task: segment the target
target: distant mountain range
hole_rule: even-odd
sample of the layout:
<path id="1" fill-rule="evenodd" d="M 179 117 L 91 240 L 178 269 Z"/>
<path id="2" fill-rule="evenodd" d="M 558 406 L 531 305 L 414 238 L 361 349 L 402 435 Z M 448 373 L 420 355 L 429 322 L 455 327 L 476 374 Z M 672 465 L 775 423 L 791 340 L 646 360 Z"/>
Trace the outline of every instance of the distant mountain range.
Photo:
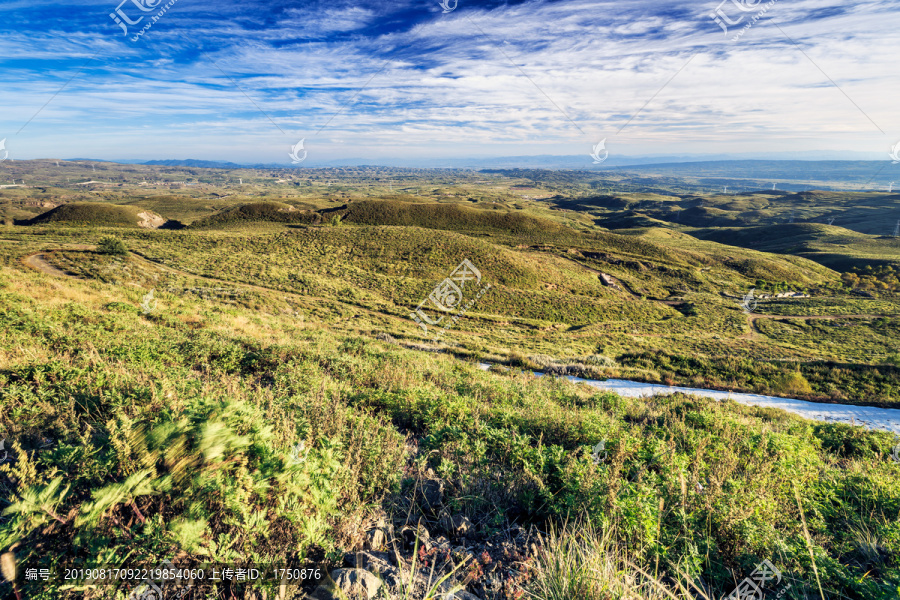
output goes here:
<path id="1" fill-rule="evenodd" d="M 231 169 L 244 168 L 247 166 L 235 163 L 222 161 L 212 161 L 192 159 L 184 160 L 155 160 L 137 163 L 137 164 L 165 166 L 182 166 L 200 168 L 224 168 Z M 277 168 L 284 168 L 280 164 Z"/>
<path id="2" fill-rule="evenodd" d="M 424 159 L 413 161 L 394 159 L 380 160 L 376 163 L 368 159 L 346 159 L 322 162 L 306 161 L 300 165 L 268 164 L 239 164 L 231 162 L 190 159 L 178 159 L 143 161 L 133 160 L 113 161 L 124 164 L 141 164 L 151 166 L 227 169 L 289 169 L 359 167 L 481 169 L 534 171 L 543 170 L 566 170 L 626 173 L 645 175 L 698 178 L 697 183 L 712 185 L 729 185 L 736 180 L 758 180 L 759 185 L 765 186 L 767 181 L 830 182 L 850 184 L 878 190 L 893 181 L 900 181 L 900 165 L 894 165 L 886 156 L 884 160 L 835 160 L 763 159 L 705 155 L 674 157 L 612 157 L 596 166 L 589 156 L 533 156 L 466 159 Z M 70 159 L 82 161 L 95 159 Z"/>

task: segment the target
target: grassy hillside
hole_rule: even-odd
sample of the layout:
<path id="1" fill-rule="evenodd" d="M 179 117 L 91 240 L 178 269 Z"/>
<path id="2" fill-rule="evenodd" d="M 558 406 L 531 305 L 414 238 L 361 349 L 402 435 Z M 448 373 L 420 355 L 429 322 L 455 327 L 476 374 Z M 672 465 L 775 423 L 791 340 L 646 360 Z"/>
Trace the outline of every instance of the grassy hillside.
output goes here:
<path id="1" fill-rule="evenodd" d="M 191 223 L 191 227 L 198 229 L 231 227 L 235 226 L 240 227 L 253 223 L 264 222 L 287 223 L 311 223 L 322 220 L 319 215 L 308 211 L 299 211 L 289 204 L 269 201 L 243 204 L 200 219 Z"/>
<path id="2" fill-rule="evenodd" d="M 28 222 L 29 225 L 35 225 L 58 224 L 91 227 L 154 227 L 153 220 L 162 221 L 155 224 L 156 228 L 166 221 L 157 215 L 139 207 L 115 205 L 93 202 L 75 202 L 57 207 L 35 217 Z"/>
<path id="3" fill-rule="evenodd" d="M 663 194 L 669 180 L 647 181 L 660 191 L 632 193 L 621 176 L 602 197 L 584 174 L 563 171 L 550 178 L 369 169 L 276 171 L 97 165 L 111 184 L 82 191 L 97 202 L 86 205 L 52 187 L 0 189 L 0 432 L 9 458 L 0 464 L 0 565 L 93 564 L 155 566 L 166 558 L 186 567 L 203 561 L 367 569 L 394 598 L 435 600 L 464 589 L 482 600 L 714 599 L 727 595 L 764 559 L 783 572 L 782 588 L 767 589 L 768 597 L 888 599 L 900 594 L 900 464 L 890 459 L 894 436 L 847 426 L 805 421 L 782 412 L 682 396 L 629 400 L 554 376 L 607 377 L 879 406 L 900 406 L 900 289 L 894 240 L 802 219 L 789 211 L 819 211 L 840 203 L 823 193 L 675 196 Z M 483 296 L 464 286 L 465 315 L 431 312 L 451 326 L 441 337 L 409 316 L 466 259 L 480 272 Z M 112 589 L 26 582 L 1 592 L 26 598 L 113 597 Z M 146 206 L 192 224 L 178 230 L 122 226 L 140 212 Z M 63 215 L 27 226 L 13 225 L 7 216 L 40 209 L 45 202 L 62 202 Z M 240 584 L 190 591 L 190 598 L 252 597 Z M 298 598 L 315 587 L 265 584 L 266 598 Z M 96 246 L 106 235 L 121 239 L 129 254 L 102 254 Z M 401 589 L 413 572 L 421 576 L 413 590 Z"/>
<path id="4" fill-rule="evenodd" d="M 57 248 L 41 254 L 62 271 L 82 277 L 164 290 L 243 289 L 248 295 L 226 293 L 249 307 L 295 311 L 311 306 L 322 319 L 347 322 L 372 332 L 384 331 L 411 344 L 445 349 L 458 355 L 577 374 L 605 376 L 856 403 L 891 405 L 900 401 L 900 376 L 895 338 L 900 308 L 892 299 L 867 298 L 850 293 L 838 274 L 806 259 L 724 246 L 665 229 L 583 233 L 568 228 L 553 236 L 476 232 L 470 234 L 414 227 L 349 225 L 321 226 L 250 222 L 225 229 L 130 232 L 122 238 L 137 255 L 118 266 L 88 250 L 65 251 L 51 240 L 95 243 L 103 233 L 85 237 L 75 229 L 28 230 L 41 235 L 20 237 L 25 247 L 0 246 L 7 265 L 16 265 L 25 249 Z M 475 264 L 492 288 L 438 344 L 408 316 L 464 258 Z M 791 290 L 807 292 L 811 299 L 761 299 L 751 319 L 743 312 L 740 299 L 752 288 L 760 294 Z M 784 385 L 799 369 L 809 387 Z M 612 359 L 602 367 L 590 365 L 589 357 L 599 354 Z M 603 285 L 600 272 L 615 278 L 616 287 Z M 834 369 L 834 365 L 856 365 L 851 369 Z"/>
<path id="5" fill-rule="evenodd" d="M 884 236 L 877 237 L 864 234 L 841 227 L 809 223 L 797 223 L 771 226 L 736 229 L 720 228 L 697 231 L 697 235 L 710 240 L 764 251 L 801 256 L 842 272 L 858 268 L 900 265 L 900 238 Z"/>
<path id="6" fill-rule="evenodd" d="M 458 204 L 414 203 L 390 201 L 358 201 L 338 212 L 345 222 L 366 225 L 387 225 L 408 226 L 459 231 L 499 230 L 516 235 L 556 234 L 563 232 L 563 227 L 550 220 L 510 211 L 497 207 L 493 210 L 471 208 Z"/>
<path id="7" fill-rule="evenodd" d="M 457 579 L 484 598 L 497 582 L 501 599 L 551 583 L 577 586 L 581 598 L 600 600 L 609 586 L 648 598 L 662 597 L 661 587 L 700 585 L 719 598 L 764 558 L 775 562 L 791 586 L 786 599 L 818 595 L 810 551 L 825 595 L 850 598 L 890 598 L 900 584 L 899 467 L 884 455 L 891 436 L 840 426 L 809 423 L 783 413 L 681 396 L 634 401 L 551 378 L 538 379 L 514 372 L 485 372 L 450 357 L 411 351 L 319 319 L 311 309 L 293 315 L 162 293 L 152 314 L 139 310 L 143 290 L 87 281 L 61 280 L 5 268 L 0 271 L 0 420 L 13 461 L 2 466 L 8 517 L 0 526 L 0 546 L 14 545 L 19 564 L 151 564 L 176 555 L 180 564 L 251 557 L 258 562 L 339 563 L 343 552 L 361 548 L 375 522 L 391 534 L 410 522 L 461 543 L 447 517 L 467 517 L 473 528 L 465 539 L 476 555 L 454 549 L 450 560 L 470 562 Z M 577 515 L 597 528 L 590 559 L 612 565 L 602 576 L 555 572 L 554 561 L 572 559 L 574 537 L 546 538 L 517 557 L 483 545 L 517 526 L 540 526 Z M 28 598 L 95 597 L 100 591 L 62 591 L 42 583 L 23 588 Z M 439 485 L 444 497 L 436 508 L 416 491 Z M 605 440 L 603 460 L 593 461 L 590 448 Z M 303 461 L 295 462 L 290 452 L 301 441 Z M 414 547 L 400 546 L 407 567 Z M 801 512 L 809 523 L 809 540 L 800 526 Z"/>

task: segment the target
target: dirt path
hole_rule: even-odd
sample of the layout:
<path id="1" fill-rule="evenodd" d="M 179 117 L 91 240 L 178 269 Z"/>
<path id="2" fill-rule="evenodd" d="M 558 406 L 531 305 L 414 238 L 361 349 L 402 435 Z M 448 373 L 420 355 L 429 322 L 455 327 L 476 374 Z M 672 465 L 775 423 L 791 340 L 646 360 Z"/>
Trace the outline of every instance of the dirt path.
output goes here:
<path id="1" fill-rule="evenodd" d="M 70 274 L 55 267 L 48 262 L 47 262 L 45 253 L 41 252 L 29 255 L 22 258 L 22 263 L 29 267 L 45 274 L 57 277 L 72 277 Z"/>

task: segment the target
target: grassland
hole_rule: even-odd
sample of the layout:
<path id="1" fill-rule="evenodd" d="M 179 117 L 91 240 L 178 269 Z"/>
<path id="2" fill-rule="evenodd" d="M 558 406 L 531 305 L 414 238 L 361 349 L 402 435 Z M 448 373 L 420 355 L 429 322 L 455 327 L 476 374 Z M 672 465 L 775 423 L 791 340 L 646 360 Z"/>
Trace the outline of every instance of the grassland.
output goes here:
<path id="1" fill-rule="evenodd" d="M 204 172 L 210 189 L 173 193 L 166 185 L 141 186 L 140 194 L 105 191 L 109 202 L 188 223 L 182 230 L 144 229 L 105 222 L 42 221 L 0 229 L 0 424 L 13 460 L 0 467 L 6 513 L 0 525 L 0 544 L 23 565 L 31 561 L 127 563 L 177 557 L 184 565 L 204 560 L 340 564 L 345 551 L 384 550 L 373 530 L 401 540 L 415 524 L 451 540 L 443 566 L 467 561 L 462 584 L 483 599 L 648 597 L 721 598 L 765 558 L 778 565 L 791 585 L 784 598 L 893 598 L 900 590 L 900 466 L 890 460 L 891 435 L 846 426 L 811 423 L 781 412 L 679 396 L 630 400 L 555 378 L 536 379 L 519 368 L 889 406 L 900 405 L 900 304 L 892 288 L 847 275 L 871 259 L 894 266 L 891 243 L 856 231 L 842 255 L 830 226 L 780 225 L 797 236 L 821 236 L 801 249 L 776 232 L 752 249 L 750 229 L 679 225 L 648 214 L 649 226 L 634 227 L 632 198 L 594 202 L 572 182 L 572 197 L 537 200 L 516 194 L 527 181 L 471 174 L 421 185 L 419 197 L 362 171 L 357 179 L 314 172 L 307 187 L 249 172 L 240 195 L 229 196 Z M 409 314 L 464 258 L 476 265 L 491 288 L 439 343 L 424 335 Z M 100 597 L 111 589 L 52 589 L 34 585 L 21 589 L 29 598 Z M 543 531 L 536 545 L 501 554 L 495 541 L 515 531 Z M 1 190 L 0 209 L 8 216 L 45 200 L 14 190 Z M 763 298 L 748 316 L 740 303 L 751 287 L 758 295 L 801 290 L 810 298 Z M 98 254 L 93 247 L 107 234 L 120 238 L 132 252 L 127 257 Z M 448 524 L 463 516 L 474 525 L 468 538 Z M 401 548 L 397 569 L 411 569 L 412 546 Z M 810 244 L 843 256 L 848 263 L 825 261 Z M 444 492 L 439 507 L 420 494 L 437 486 Z M 61 277 L 34 271 L 34 255 Z M 629 226 L 613 230 L 597 225 L 623 217 Z M 590 450 L 603 440 L 606 457 L 595 462 Z M 140 177 L 178 176 L 140 167 Z M 324 182 L 343 190 L 314 197 Z M 476 360 L 497 363 L 489 373 L 476 368 Z M 301 441 L 305 454 L 299 463 L 290 456 Z"/>
<path id="2" fill-rule="evenodd" d="M 445 355 L 426 354 L 365 338 L 367 331 L 316 318 L 314 310 L 301 308 L 299 315 L 212 298 L 163 293 L 154 314 L 140 313 L 141 288 L 89 280 L 55 279 L 6 267 L 2 268 L 3 339 L 0 363 L 2 422 L 15 462 L 3 466 L 4 495 L 11 504 L 0 534 L 22 564 L 123 564 L 129 561 L 200 560 L 339 560 L 341 551 L 353 549 L 378 512 L 405 521 L 417 482 L 441 480 L 449 512 L 467 516 L 486 537 L 515 523 L 529 526 L 580 514 L 612 537 L 619 551 L 606 558 L 640 565 L 660 582 L 691 581 L 713 595 L 726 593 L 763 558 L 775 561 L 793 584 L 788 597 L 802 598 L 817 592 L 808 547 L 798 521 L 801 509 L 809 522 L 817 571 L 830 597 L 889 598 L 900 584 L 897 476 L 900 468 L 883 454 L 891 437 L 845 426 L 815 425 L 778 412 L 679 396 L 631 401 L 550 378 L 538 380 L 518 372 L 488 373 Z M 286 457 L 299 440 L 309 451 L 303 464 L 292 464 Z M 55 598 L 60 591 L 34 585 L 24 590 L 30 598 Z M 438 531 L 440 517 L 412 504 L 412 512 Z M 609 456 L 595 465 L 589 449 L 606 439 Z M 67 593 L 92 598 L 103 590 L 73 590 Z M 216 431 L 216 452 L 207 450 Z"/>
<path id="3" fill-rule="evenodd" d="M 166 220 L 153 213 L 136 207 L 106 204 L 97 202 L 76 202 L 61 205 L 37 216 L 26 222 L 30 225 L 57 224 L 68 226 L 95 227 L 140 227 L 153 228 L 162 226 Z"/>

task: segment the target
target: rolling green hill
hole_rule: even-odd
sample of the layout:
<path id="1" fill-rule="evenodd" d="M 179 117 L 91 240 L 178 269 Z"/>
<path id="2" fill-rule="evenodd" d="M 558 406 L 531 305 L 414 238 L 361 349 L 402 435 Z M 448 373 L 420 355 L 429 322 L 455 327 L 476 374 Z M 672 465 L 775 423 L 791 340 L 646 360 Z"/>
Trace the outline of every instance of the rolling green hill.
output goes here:
<path id="1" fill-rule="evenodd" d="M 155 213 L 133 206 L 125 206 L 94 202 L 77 202 L 60 206 L 39 215 L 28 221 L 27 225 L 61 225 L 91 227 L 129 227 L 158 228 L 166 224 L 166 220 Z"/>
<path id="2" fill-rule="evenodd" d="M 209 229 L 235 227 L 241 227 L 249 224 L 262 222 L 285 223 L 313 223 L 321 220 L 321 216 L 310 211 L 301 211 L 286 203 L 266 201 L 238 205 L 224 210 L 216 214 L 201 218 L 191 223 L 190 227 L 194 229 Z"/>
<path id="3" fill-rule="evenodd" d="M 713 241 L 767 252 L 802 256 L 839 271 L 874 266 L 900 265 L 900 238 L 867 235 L 838 226 L 813 223 L 795 223 L 761 227 L 701 229 L 693 232 L 699 237 Z"/>
<path id="4" fill-rule="evenodd" d="M 494 210 L 474 208 L 455 203 L 418 203 L 391 201 L 367 201 L 354 202 L 348 206 L 337 211 L 344 221 L 364 225 L 388 225 L 407 226 L 459 231 L 477 231 L 496 230 L 515 235 L 560 234 L 565 228 L 549 219 L 511 211 L 499 206 Z"/>

